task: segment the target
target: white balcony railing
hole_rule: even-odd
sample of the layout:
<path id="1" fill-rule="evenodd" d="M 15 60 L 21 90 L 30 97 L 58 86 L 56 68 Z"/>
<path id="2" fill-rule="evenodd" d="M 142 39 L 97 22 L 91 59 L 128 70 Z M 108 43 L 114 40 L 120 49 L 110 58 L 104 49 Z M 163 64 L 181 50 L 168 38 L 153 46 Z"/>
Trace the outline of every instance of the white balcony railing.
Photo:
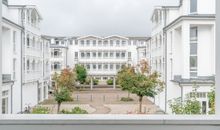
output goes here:
<path id="1" fill-rule="evenodd" d="M 119 115 L 121 116 L 115 115 L 1 115 L 0 120 L 0 129 L 3 130 L 15 130 L 13 129 L 20 130 L 52 130 L 50 129 L 57 130 L 103 130 L 135 130 L 133 129 L 142 130 L 220 130 L 220 117 L 216 116 L 179 116 L 157 115 L 153 116 L 139 115 Z"/>

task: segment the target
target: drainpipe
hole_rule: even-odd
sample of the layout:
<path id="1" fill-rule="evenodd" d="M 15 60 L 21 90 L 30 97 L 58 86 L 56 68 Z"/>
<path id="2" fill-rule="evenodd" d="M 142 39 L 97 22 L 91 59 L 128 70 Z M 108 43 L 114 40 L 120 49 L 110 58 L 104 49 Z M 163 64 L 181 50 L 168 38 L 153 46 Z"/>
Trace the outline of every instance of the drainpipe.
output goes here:
<path id="1" fill-rule="evenodd" d="M 164 56 L 165 60 L 165 77 L 164 75 L 165 81 L 165 113 L 167 113 L 167 93 L 168 95 L 167 90 L 167 34 L 165 29 L 164 31 L 164 38 L 165 52 L 164 51 L 165 55 L 165 58 Z M 164 26 L 166 26 L 166 22 L 167 16 L 166 18 L 167 13 L 165 8 L 164 11 L 164 18 L 165 16 L 164 21 Z"/>
<path id="2" fill-rule="evenodd" d="M 14 80 L 11 86 L 11 115 L 13 112 L 13 92 Z"/>

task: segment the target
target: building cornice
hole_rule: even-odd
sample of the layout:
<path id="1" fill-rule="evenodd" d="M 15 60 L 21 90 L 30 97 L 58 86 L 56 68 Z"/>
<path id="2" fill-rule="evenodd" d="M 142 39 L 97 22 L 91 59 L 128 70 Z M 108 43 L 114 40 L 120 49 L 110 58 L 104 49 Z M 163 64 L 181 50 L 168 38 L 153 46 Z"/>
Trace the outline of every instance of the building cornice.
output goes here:
<path id="1" fill-rule="evenodd" d="M 2 17 L 2 21 L 9 24 L 13 25 L 21 29 L 23 29 L 25 28 L 20 25 L 4 17 Z"/>
<path id="2" fill-rule="evenodd" d="M 215 15 L 213 14 L 208 15 L 206 14 L 202 15 L 204 14 L 201 14 L 197 15 L 187 15 L 181 16 L 176 19 L 172 22 L 163 28 L 163 29 L 165 32 L 173 26 L 180 22 L 184 20 L 215 20 Z"/>

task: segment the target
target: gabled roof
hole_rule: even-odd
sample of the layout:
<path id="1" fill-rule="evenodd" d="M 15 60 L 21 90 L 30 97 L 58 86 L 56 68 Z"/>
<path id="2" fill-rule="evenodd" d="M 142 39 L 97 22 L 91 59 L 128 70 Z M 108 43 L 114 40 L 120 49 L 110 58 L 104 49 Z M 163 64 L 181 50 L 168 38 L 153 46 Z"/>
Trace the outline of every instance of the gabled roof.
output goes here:
<path id="1" fill-rule="evenodd" d="M 43 19 L 42 16 L 39 11 L 36 5 L 9 5 L 7 6 L 11 8 L 15 8 L 28 9 L 33 9 L 35 12 L 36 10 L 36 12 L 41 20 Z"/>
<path id="2" fill-rule="evenodd" d="M 103 39 L 115 38 L 119 38 L 129 40 L 127 37 L 120 36 L 118 35 L 110 35 L 112 36 L 108 36 Z"/>
<path id="3" fill-rule="evenodd" d="M 103 39 L 104 38 L 93 35 L 88 35 L 86 36 L 78 37 L 77 40 L 89 38 L 99 39 Z"/>

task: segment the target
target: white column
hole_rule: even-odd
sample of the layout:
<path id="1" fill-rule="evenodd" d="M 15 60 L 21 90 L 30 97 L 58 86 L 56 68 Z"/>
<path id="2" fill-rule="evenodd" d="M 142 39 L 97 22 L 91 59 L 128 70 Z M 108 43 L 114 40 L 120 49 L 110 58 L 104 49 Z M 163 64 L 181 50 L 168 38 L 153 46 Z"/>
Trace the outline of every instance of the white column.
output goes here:
<path id="1" fill-rule="evenodd" d="M 190 63 L 189 59 L 190 55 L 190 25 L 187 23 L 183 23 L 182 28 L 182 40 L 181 38 L 182 42 L 181 44 L 182 50 L 182 59 L 183 59 L 182 63 L 183 71 L 182 69 L 183 78 L 189 78 L 190 74 L 189 75 L 190 71 L 189 73 L 190 67 L 189 69 Z"/>
<path id="2" fill-rule="evenodd" d="M 216 102 L 216 106 L 215 104 L 216 110 L 216 115 L 220 115 L 220 66 L 219 68 L 220 64 L 220 38 L 219 36 L 220 32 L 220 0 L 216 0 L 216 10 L 217 8 L 216 15 L 216 19 L 217 17 L 216 24 L 216 67 L 215 65 L 216 69 L 216 98 L 215 96 Z"/>
<path id="3" fill-rule="evenodd" d="M 116 89 L 116 79 L 114 75 L 113 80 L 113 89 Z"/>
<path id="4" fill-rule="evenodd" d="M 93 90 L 93 77 L 91 75 L 90 87 L 91 90 Z"/>
<path id="5" fill-rule="evenodd" d="M 1 5 L 0 8 L 0 114 L 2 114 L 2 0 L 0 0 Z"/>

